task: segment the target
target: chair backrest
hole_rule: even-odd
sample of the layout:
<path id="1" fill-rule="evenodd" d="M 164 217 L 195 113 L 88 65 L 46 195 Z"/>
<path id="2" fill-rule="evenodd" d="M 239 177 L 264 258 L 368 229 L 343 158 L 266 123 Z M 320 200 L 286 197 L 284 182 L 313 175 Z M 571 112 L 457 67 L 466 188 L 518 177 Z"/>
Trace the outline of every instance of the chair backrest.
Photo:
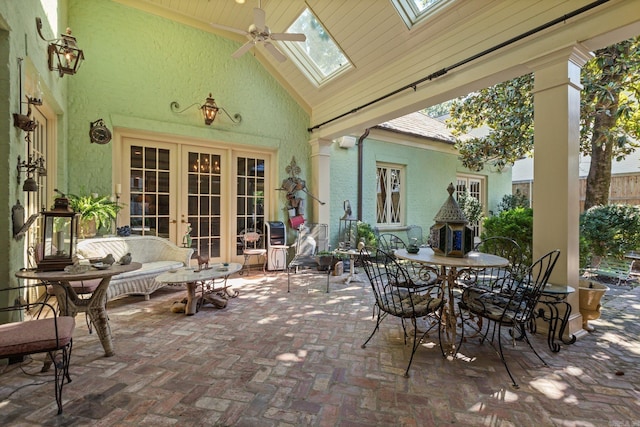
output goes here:
<path id="1" fill-rule="evenodd" d="M 379 248 L 374 248 L 368 247 L 361 250 L 359 257 L 359 261 L 365 272 L 371 285 L 376 301 L 377 306 L 383 311 L 396 316 L 409 317 L 408 315 L 414 310 L 413 302 L 408 289 L 412 288 L 412 280 L 408 272 L 398 263 L 393 255 Z"/>
<path id="2" fill-rule="evenodd" d="M 377 242 L 378 248 L 384 251 L 389 252 L 395 249 L 401 249 L 406 248 L 406 244 L 401 238 L 394 234 L 390 233 L 382 233 L 377 236 Z"/>
<path id="3" fill-rule="evenodd" d="M 476 244 L 474 250 L 481 252 L 500 256 L 509 260 L 510 264 L 505 270 L 513 274 L 517 278 L 521 277 L 524 273 L 527 267 L 523 264 L 524 260 L 523 252 L 519 244 L 515 240 L 505 237 L 497 236 L 487 238 Z"/>
<path id="4" fill-rule="evenodd" d="M 257 230 L 251 228 L 247 228 L 242 234 L 243 245 L 244 249 L 255 249 L 262 248 L 263 241 L 261 233 Z"/>
<path id="5" fill-rule="evenodd" d="M 522 299 L 521 310 L 519 317 L 522 321 L 527 321 L 532 318 L 535 312 L 535 308 L 538 303 L 541 294 L 547 283 L 560 254 L 560 250 L 556 249 L 549 252 L 538 259 L 528 268 L 522 281 L 518 283 L 517 292 Z"/>
<path id="6" fill-rule="evenodd" d="M 299 228 L 295 244 L 295 256 L 305 256 L 314 255 L 318 252 L 329 250 L 328 237 L 328 228 L 327 224 L 306 223 Z"/>

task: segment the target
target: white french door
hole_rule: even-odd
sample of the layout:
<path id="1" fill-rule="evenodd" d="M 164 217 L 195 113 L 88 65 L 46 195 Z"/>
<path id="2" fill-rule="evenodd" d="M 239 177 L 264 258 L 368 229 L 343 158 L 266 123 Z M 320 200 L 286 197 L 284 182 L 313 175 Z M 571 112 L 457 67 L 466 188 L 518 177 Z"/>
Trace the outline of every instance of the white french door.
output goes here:
<path id="1" fill-rule="evenodd" d="M 239 261 L 241 257 L 237 244 L 237 236 L 247 227 L 263 228 L 265 219 L 267 178 L 269 155 L 243 152 L 227 147 L 211 147 L 132 137 L 122 137 L 122 162 L 123 186 L 122 201 L 127 204 L 119 221 L 120 225 L 129 224 L 133 235 L 154 235 L 168 239 L 180 246 L 190 246 L 200 255 L 206 255 L 214 262 Z"/>

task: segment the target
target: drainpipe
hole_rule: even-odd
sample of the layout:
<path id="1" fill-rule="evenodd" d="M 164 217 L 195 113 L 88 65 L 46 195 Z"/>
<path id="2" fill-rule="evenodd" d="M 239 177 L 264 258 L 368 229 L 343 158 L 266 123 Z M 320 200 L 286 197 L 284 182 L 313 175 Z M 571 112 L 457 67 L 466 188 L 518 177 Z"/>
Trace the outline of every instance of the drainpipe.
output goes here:
<path id="1" fill-rule="evenodd" d="M 368 137 L 370 130 L 368 127 L 358 139 L 358 154 L 357 177 L 357 219 L 362 221 L 362 208 L 363 192 L 362 188 L 363 184 L 363 144 L 364 140 Z"/>

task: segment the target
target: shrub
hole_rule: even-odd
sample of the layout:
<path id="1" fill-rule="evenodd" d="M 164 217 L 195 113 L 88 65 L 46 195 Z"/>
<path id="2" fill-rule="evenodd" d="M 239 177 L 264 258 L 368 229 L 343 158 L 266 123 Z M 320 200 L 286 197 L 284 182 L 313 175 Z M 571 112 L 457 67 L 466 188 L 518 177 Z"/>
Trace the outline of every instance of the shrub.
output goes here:
<path id="1" fill-rule="evenodd" d="M 502 199 L 497 205 L 497 210 L 498 214 L 504 211 L 512 210 L 519 207 L 524 208 L 529 208 L 530 204 L 528 197 L 520 192 L 520 190 L 516 190 L 516 194 L 505 194 Z"/>
<path id="2" fill-rule="evenodd" d="M 513 209 L 502 211 L 496 216 L 489 217 L 484 220 L 483 227 L 482 239 L 495 236 L 499 236 L 511 238 L 521 246 L 525 265 L 530 265 L 532 262 L 533 221 L 533 210 L 529 208 L 518 207 Z"/>
<path id="3" fill-rule="evenodd" d="M 622 205 L 615 204 L 593 207 L 582 214 L 580 218 L 580 235 L 584 242 L 581 246 L 581 252 L 584 248 L 587 253 L 581 255 L 581 262 L 584 257 L 586 263 L 593 257 L 612 257 L 621 259 L 626 252 L 640 248 L 640 206 Z"/>

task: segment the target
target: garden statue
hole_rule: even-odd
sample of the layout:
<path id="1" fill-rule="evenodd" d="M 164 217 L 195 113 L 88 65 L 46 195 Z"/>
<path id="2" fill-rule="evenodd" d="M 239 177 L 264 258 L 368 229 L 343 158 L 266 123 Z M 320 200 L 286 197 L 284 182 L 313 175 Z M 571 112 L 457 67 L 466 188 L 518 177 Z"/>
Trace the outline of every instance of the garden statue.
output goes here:
<path id="1" fill-rule="evenodd" d="M 187 229 L 183 237 L 182 242 L 183 247 L 188 248 L 190 248 L 192 244 L 192 238 L 190 234 L 192 230 L 190 223 L 187 223 Z"/>

